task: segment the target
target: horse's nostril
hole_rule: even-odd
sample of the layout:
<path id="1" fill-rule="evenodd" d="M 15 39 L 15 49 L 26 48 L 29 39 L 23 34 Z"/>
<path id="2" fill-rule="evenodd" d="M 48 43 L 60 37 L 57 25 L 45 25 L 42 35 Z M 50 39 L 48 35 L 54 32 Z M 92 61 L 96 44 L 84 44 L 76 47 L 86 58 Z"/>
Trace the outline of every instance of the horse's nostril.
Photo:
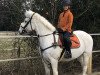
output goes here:
<path id="1" fill-rule="evenodd" d="M 21 35 L 25 33 L 24 29 L 23 31 L 19 31 L 17 32 Z"/>
<path id="2" fill-rule="evenodd" d="M 25 30 L 22 30 L 22 32 L 23 34 Z"/>
<path id="3" fill-rule="evenodd" d="M 23 34 L 27 32 L 26 30 L 22 30 L 22 33 L 20 34 Z"/>
<path id="4" fill-rule="evenodd" d="M 23 29 L 22 33 L 26 32 L 24 31 Z"/>

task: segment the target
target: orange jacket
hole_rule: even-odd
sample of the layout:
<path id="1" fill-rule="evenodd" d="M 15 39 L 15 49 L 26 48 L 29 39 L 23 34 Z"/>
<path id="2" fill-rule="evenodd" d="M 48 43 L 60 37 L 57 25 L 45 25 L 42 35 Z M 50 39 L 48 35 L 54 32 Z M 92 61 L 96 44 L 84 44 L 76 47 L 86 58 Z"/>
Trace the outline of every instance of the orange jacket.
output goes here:
<path id="1" fill-rule="evenodd" d="M 62 12 L 59 17 L 58 24 L 58 28 L 60 28 L 64 31 L 66 31 L 71 32 L 72 31 L 71 26 L 72 28 L 73 19 L 73 15 L 70 11 L 70 10 L 65 11 L 67 12 Z"/>

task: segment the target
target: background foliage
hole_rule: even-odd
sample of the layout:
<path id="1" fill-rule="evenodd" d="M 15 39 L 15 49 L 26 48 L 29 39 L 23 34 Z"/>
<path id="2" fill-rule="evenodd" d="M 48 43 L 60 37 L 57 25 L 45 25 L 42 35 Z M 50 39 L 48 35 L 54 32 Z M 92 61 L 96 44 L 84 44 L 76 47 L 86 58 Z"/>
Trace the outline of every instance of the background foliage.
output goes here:
<path id="1" fill-rule="evenodd" d="M 25 7 L 29 7 L 30 8 L 34 11 L 37 12 L 46 18 L 55 26 L 57 25 L 57 22 L 59 14 L 60 13 L 62 12 L 62 5 L 61 1 L 63 0 L 0 0 L 0 30 L 3 31 L 14 31 L 18 30 L 18 28 L 20 24 L 23 20 L 24 14 L 23 15 L 22 11 Z M 100 25 L 99 27 L 100 21 L 100 13 L 99 15 L 100 11 L 100 1 L 98 0 L 72 0 L 72 2 L 71 9 L 74 15 L 73 31 L 74 30 L 83 30 L 88 32 L 89 33 L 93 33 L 100 32 Z M 28 6 L 26 1 L 31 2 L 28 4 Z"/>

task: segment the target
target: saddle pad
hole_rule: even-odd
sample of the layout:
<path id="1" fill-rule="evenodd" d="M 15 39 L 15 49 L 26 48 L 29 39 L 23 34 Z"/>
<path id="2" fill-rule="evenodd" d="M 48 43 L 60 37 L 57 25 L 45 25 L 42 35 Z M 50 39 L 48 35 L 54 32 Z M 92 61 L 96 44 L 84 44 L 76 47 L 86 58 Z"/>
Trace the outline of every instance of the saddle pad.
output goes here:
<path id="1" fill-rule="evenodd" d="M 80 47 L 80 43 L 79 40 L 75 34 L 74 34 L 70 37 L 71 43 L 72 43 L 71 48 L 79 48 Z M 62 45 L 63 42 L 61 38 L 60 37 L 58 41 L 60 47 L 64 47 L 62 46 L 63 44 Z"/>
<path id="2" fill-rule="evenodd" d="M 80 47 L 80 43 L 79 40 L 75 34 L 74 34 L 70 37 L 71 43 L 72 43 L 71 48 L 76 48 Z"/>

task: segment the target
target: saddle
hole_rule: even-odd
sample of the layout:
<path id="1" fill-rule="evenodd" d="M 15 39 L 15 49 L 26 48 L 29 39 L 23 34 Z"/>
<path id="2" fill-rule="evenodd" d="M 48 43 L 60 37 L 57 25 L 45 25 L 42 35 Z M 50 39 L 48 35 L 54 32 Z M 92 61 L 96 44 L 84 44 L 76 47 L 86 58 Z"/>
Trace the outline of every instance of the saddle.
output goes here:
<path id="1" fill-rule="evenodd" d="M 75 34 L 72 34 L 70 38 L 72 45 L 71 44 L 71 49 L 74 48 L 79 48 L 80 47 L 80 43 L 79 40 Z M 63 48 L 63 40 L 61 36 L 59 34 L 59 38 L 58 43 L 61 48 Z"/>

